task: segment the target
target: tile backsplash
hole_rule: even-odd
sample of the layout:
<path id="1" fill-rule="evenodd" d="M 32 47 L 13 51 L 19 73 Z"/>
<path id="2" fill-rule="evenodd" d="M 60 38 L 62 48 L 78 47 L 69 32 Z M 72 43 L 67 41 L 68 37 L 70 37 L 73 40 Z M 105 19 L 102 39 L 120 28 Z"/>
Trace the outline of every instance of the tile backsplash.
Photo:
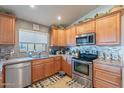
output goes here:
<path id="1" fill-rule="evenodd" d="M 98 54 L 99 58 L 103 58 L 103 56 L 107 58 L 105 59 L 111 59 L 109 58 L 116 60 L 124 60 L 124 46 L 101 46 L 91 45 L 89 46 L 81 46 L 69 47 L 69 49 L 71 52 L 74 51 L 80 50 L 80 51 L 85 53 L 86 52 L 96 54 Z M 14 46 L 13 45 L 7 46 L 8 45 L 3 45 L 1 46 L 0 47 L 0 58 L 2 58 L 11 53 L 12 52 L 14 52 Z M 15 53 L 16 55 L 17 57 L 17 55 L 20 56 L 20 54 L 19 53 Z"/>
<path id="2" fill-rule="evenodd" d="M 0 45 L 0 58 L 6 57 L 5 56 L 10 54 L 12 51 L 13 53 L 14 47 L 13 45 L 6 46 L 8 45 Z"/>
<path id="3" fill-rule="evenodd" d="M 70 47 L 71 52 L 72 51 L 76 51 L 77 49 L 80 50 L 80 51 L 85 53 L 86 52 L 93 53 L 94 54 L 98 54 L 99 58 L 103 58 L 103 56 L 107 59 L 119 60 L 123 60 L 124 58 L 124 46 L 100 46 L 92 45 L 90 46 L 84 46 Z"/>

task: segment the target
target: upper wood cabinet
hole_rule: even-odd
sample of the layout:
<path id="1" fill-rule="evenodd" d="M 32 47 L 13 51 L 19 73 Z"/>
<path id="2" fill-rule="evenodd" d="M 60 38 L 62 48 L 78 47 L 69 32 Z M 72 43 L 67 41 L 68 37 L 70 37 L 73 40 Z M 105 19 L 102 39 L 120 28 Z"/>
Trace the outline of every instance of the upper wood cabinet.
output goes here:
<path id="1" fill-rule="evenodd" d="M 58 30 L 54 29 L 52 29 L 51 32 L 50 45 L 53 46 L 58 46 Z"/>
<path id="2" fill-rule="evenodd" d="M 120 13 L 114 13 L 116 14 L 112 14 L 98 19 L 96 19 L 96 44 L 99 45 L 111 45 L 120 44 L 120 24 L 121 26 L 120 21 L 120 17 L 121 17 Z"/>
<path id="3" fill-rule="evenodd" d="M 76 38 L 75 40 L 76 34 L 76 27 L 74 26 L 72 27 L 71 27 L 65 30 L 66 36 L 66 45 L 68 46 L 72 46 L 76 45 L 76 40 L 75 42 Z"/>
<path id="4" fill-rule="evenodd" d="M 94 21 L 89 21 L 81 24 L 77 26 L 77 32 L 78 36 L 80 34 L 88 33 L 95 32 L 95 21 L 93 20 Z"/>
<path id="5" fill-rule="evenodd" d="M 0 14 L 0 44 L 15 44 L 15 17 L 4 14 Z"/>
<path id="6" fill-rule="evenodd" d="M 51 39 L 50 37 L 51 41 L 50 39 L 51 43 L 51 46 L 66 46 L 66 41 L 65 30 L 56 29 L 58 30 L 54 29 L 52 29 L 51 32 Z"/>
<path id="7" fill-rule="evenodd" d="M 58 46 L 66 46 L 66 41 L 65 30 L 58 30 Z"/>

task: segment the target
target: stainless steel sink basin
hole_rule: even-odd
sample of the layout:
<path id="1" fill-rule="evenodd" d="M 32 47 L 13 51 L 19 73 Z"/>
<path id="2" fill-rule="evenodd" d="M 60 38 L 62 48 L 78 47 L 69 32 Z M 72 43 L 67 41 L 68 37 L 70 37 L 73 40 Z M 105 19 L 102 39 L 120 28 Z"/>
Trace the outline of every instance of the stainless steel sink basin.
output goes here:
<path id="1" fill-rule="evenodd" d="M 37 59 L 44 58 L 48 58 L 50 56 L 32 56 L 32 58 L 39 58 Z"/>

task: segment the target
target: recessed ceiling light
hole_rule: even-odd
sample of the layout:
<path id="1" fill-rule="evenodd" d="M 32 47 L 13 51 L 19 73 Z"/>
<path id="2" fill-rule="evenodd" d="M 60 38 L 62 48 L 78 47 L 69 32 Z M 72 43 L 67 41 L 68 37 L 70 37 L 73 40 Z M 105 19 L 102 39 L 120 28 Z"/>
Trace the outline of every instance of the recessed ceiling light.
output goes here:
<path id="1" fill-rule="evenodd" d="M 31 8 L 34 8 L 36 6 L 34 5 L 30 5 Z"/>
<path id="2" fill-rule="evenodd" d="M 61 16 L 58 16 L 57 19 L 60 20 L 61 20 Z"/>

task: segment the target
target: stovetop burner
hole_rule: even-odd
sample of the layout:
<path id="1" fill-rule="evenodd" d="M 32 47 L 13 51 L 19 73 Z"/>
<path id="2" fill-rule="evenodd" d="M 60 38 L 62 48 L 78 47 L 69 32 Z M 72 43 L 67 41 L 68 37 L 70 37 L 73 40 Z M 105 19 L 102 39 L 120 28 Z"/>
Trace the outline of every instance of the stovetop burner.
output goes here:
<path id="1" fill-rule="evenodd" d="M 82 55 L 81 53 L 77 59 L 77 57 L 73 57 L 73 59 L 84 61 L 88 61 L 92 62 L 93 60 L 98 58 L 98 55 L 92 54 L 88 54 L 82 53 Z"/>

